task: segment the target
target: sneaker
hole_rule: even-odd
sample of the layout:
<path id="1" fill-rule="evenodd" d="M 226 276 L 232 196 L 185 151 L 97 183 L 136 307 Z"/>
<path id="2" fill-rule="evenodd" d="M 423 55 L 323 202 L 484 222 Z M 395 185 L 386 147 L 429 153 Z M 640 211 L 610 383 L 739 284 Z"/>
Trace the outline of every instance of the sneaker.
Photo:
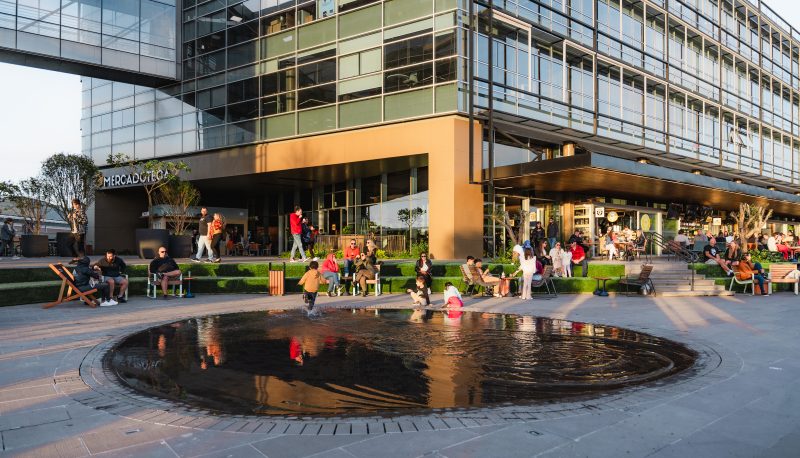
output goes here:
<path id="1" fill-rule="evenodd" d="M 125 296 L 120 296 L 116 298 L 116 301 L 119 303 L 125 303 L 128 301 L 123 297 Z"/>
<path id="2" fill-rule="evenodd" d="M 22 259 L 18 256 L 13 256 L 12 258 L 13 260 L 17 260 Z"/>
<path id="3" fill-rule="evenodd" d="M 114 305 L 111 302 L 107 301 L 103 301 L 99 303 L 99 306 L 104 307 L 108 307 Z"/>
<path id="4" fill-rule="evenodd" d="M 727 273 L 728 278 L 729 277 L 732 277 L 734 274 L 735 273 L 731 270 L 730 269 Z"/>
<path id="5" fill-rule="evenodd" d="M 330 292 L 327 292 L 328 297 L 334 297 L 334 293 L 329 291 Z"/>
<path id="6" fill-rule="evenodd" d="M 199 263 L 201 262 L 201 260 L 196 258 L 190 258 L 192 262 Z"/>
<path id="7" fill-rule="evenodd" d="M 289 262 L 292 263 L 297 262 L 295 259 L 289 259 Z"/>
<path id="8" fill-rule="evenodd" d="M 214 263 L 221 263 L 221 258 L 217 258 L 212 261 Z"/>
<path id="9" fill-rule="evenodd" d="M 342 296 L 343 294 L 343 289 L 344 289 L 342 285 L 339 285 L 336 289 L 336 295 L 338 296 Z"/>
<path id="10" fill-rule="evenodd" d="M 107 301 L 110 306 L 118 305 L 118 302 L 113 299 L 110 299 Z"/>

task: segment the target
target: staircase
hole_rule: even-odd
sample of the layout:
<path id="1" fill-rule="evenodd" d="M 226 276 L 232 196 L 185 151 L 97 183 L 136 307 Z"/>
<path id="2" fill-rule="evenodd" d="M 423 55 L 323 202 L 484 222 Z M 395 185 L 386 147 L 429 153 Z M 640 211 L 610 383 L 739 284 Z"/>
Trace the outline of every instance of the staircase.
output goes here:
<path id="1" fill-rule="evenodd" d="M 694 274 L 694 284 L 692 288 L 692 271 L 688 269 L 687 264 L 680 261 L 660 259 L 653 259 L 651 263 L 654 267 L 650 277 L 655 285 L 656 295 L 660 297 L 720 296 L 730 296 L 735 293 L 726 290 L 725 286 L 715 284 L 713 279 L 707 279 L 701 275 Z M 638 274 L 639 266 L 635 263 L 631 263 L 629 276 Z"/>

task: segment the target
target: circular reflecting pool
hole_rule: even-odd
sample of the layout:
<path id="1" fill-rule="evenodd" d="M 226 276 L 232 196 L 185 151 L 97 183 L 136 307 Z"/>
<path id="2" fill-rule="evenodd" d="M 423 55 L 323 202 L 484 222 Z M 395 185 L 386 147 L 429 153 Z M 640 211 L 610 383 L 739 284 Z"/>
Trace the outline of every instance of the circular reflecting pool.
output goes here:
<path id="1" fill-rule="evenodd" d="M 190 319 L 152 328 L 127 337 L 105 356 L 104 365 L 133 389 L 195 407 L 230 414 L 296 415 L 357 415 L 405 413 L 434 408 L 491 406 L 505 404 L 525 404 L 616 389 L 668 376 L 692 366 L 697 354 L 681 344 L 620 328 L 544 318 L 487 313 L 392 310 L 328 310 L 311 317 L 301 310 L 239 313 Z"/>

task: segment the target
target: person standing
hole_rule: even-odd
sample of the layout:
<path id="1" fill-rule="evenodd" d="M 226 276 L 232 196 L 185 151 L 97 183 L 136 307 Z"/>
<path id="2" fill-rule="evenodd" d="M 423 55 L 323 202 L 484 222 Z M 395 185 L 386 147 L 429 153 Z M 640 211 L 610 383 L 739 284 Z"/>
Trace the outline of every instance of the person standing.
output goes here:
<path id="1" fill-rule="evenodd" d="M 208 215 L 208 211 L 206 207 L 202 207 L 201 210 L 198 226 L 199 238 L 197 244 L 198 246 L 196 255 L 192 260 L 195 262 L 200 262 L 203 255 L 203 251 L 206 250 L 208 262 L 212 262 L 214 260 L 211 243 L 209 236 L 209 223 L 214 219 Z"/>
<path id="2" fill-rule="evenodd" d="M 546 235 L 548 239 L 548 247 L 555 247 L 558 236 L 559 229 L 557 223 L 555 223 L 554 218 L 550 217 L 548 225 L 546 231 Z"/>
<path id="3" fill-rule="evenodd" d="M 295 262 L 294 255 L 296 250 L 299 250 L 302 262 L 306 262 L 307 258 L 304 250 L 301 236 L 302 234 L 302 210 L 300 206 L 295 206 L 294 212 L 290 216 L 290 230 L 293 240 L 293 244 L 290 253 L 290 262 Z"/>
<path id="4" fill-rule="evenodd" d="M 72 242 L 71 247 L 73 258 L 69 264 L 75 264 L 84 256 L 85 250 L 85 238 L 86 228 L 88 224 L 88 219 L 84 209 L 79 199 L 75 197 L 72 201 L 73 208 L 68 217 L 71 229 Z"/>
<path id="5" fill-rule="evenodd" d="M 208 226 L 208 237 L 210 240 L 210 244 L 213 256 L 210 262 L 221 263 L 220 248 L 221 241 L 224 230 L 224 224 L 222 220 L 222 215 L 219 213 L 214 213 L 212 222 Z"/>
<path id="6" fill-rule="evenodd" d="M 534 274 L 537 272 L 537 268 L 536 257 L 531 250 L 527 249 L 525 251 L 524 258 L 520 262 L 520 267 L 510 276 L 515 277 L 521 270 L 523 278 L 521 293 L 521 299 L 532 299 L 532 282 Z"/>
<path id="7" fill-rule="evenodd" d="M 12 218 L 6 218 L 5 222 L 0 230 L 0 256 L 4 255 L 6 249 L 9 249 L 9 257 L 11 257 L 15 260 L 20 258 L 15 254 L 13 241 L 16 234 L 16 232 L 13 226 L 13 222 Z"/>
<path id="8" fill-rule="evenodd" d="M 537 221 L 534 228 L 531 232 L 531 239 L 533 242 L 533 246 L 538 246 L 538 242 L 545 239 L 545 231 L 540 221 Z"/>

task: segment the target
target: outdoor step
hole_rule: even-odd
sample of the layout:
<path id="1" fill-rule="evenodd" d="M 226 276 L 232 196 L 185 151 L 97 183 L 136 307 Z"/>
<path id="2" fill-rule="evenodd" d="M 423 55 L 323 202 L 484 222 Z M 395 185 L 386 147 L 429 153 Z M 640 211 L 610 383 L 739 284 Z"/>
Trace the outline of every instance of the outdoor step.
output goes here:
<path id="1" fill-rule="evenodd" d="M 693 290 L 691 285 L 674 286 L 668 288 L 664 287 L 659 288 L 659 284 L 656 284 L 656 292 L 669 291 L 675 292 L 680 291 L 718 291 L 722 291 L 726 289 L 726 288 L 720 285 L 695 285 Z"/>
<path id="2" fill-rule="evenodd" d="M 656 296 L 661 297 L 696 297 L 719 296 L 733 296 L 735 293 L 731 291 L 723 290 L 725 291 L 664 291 L 666 292 L 658 291 L 656 292 Z"/>

